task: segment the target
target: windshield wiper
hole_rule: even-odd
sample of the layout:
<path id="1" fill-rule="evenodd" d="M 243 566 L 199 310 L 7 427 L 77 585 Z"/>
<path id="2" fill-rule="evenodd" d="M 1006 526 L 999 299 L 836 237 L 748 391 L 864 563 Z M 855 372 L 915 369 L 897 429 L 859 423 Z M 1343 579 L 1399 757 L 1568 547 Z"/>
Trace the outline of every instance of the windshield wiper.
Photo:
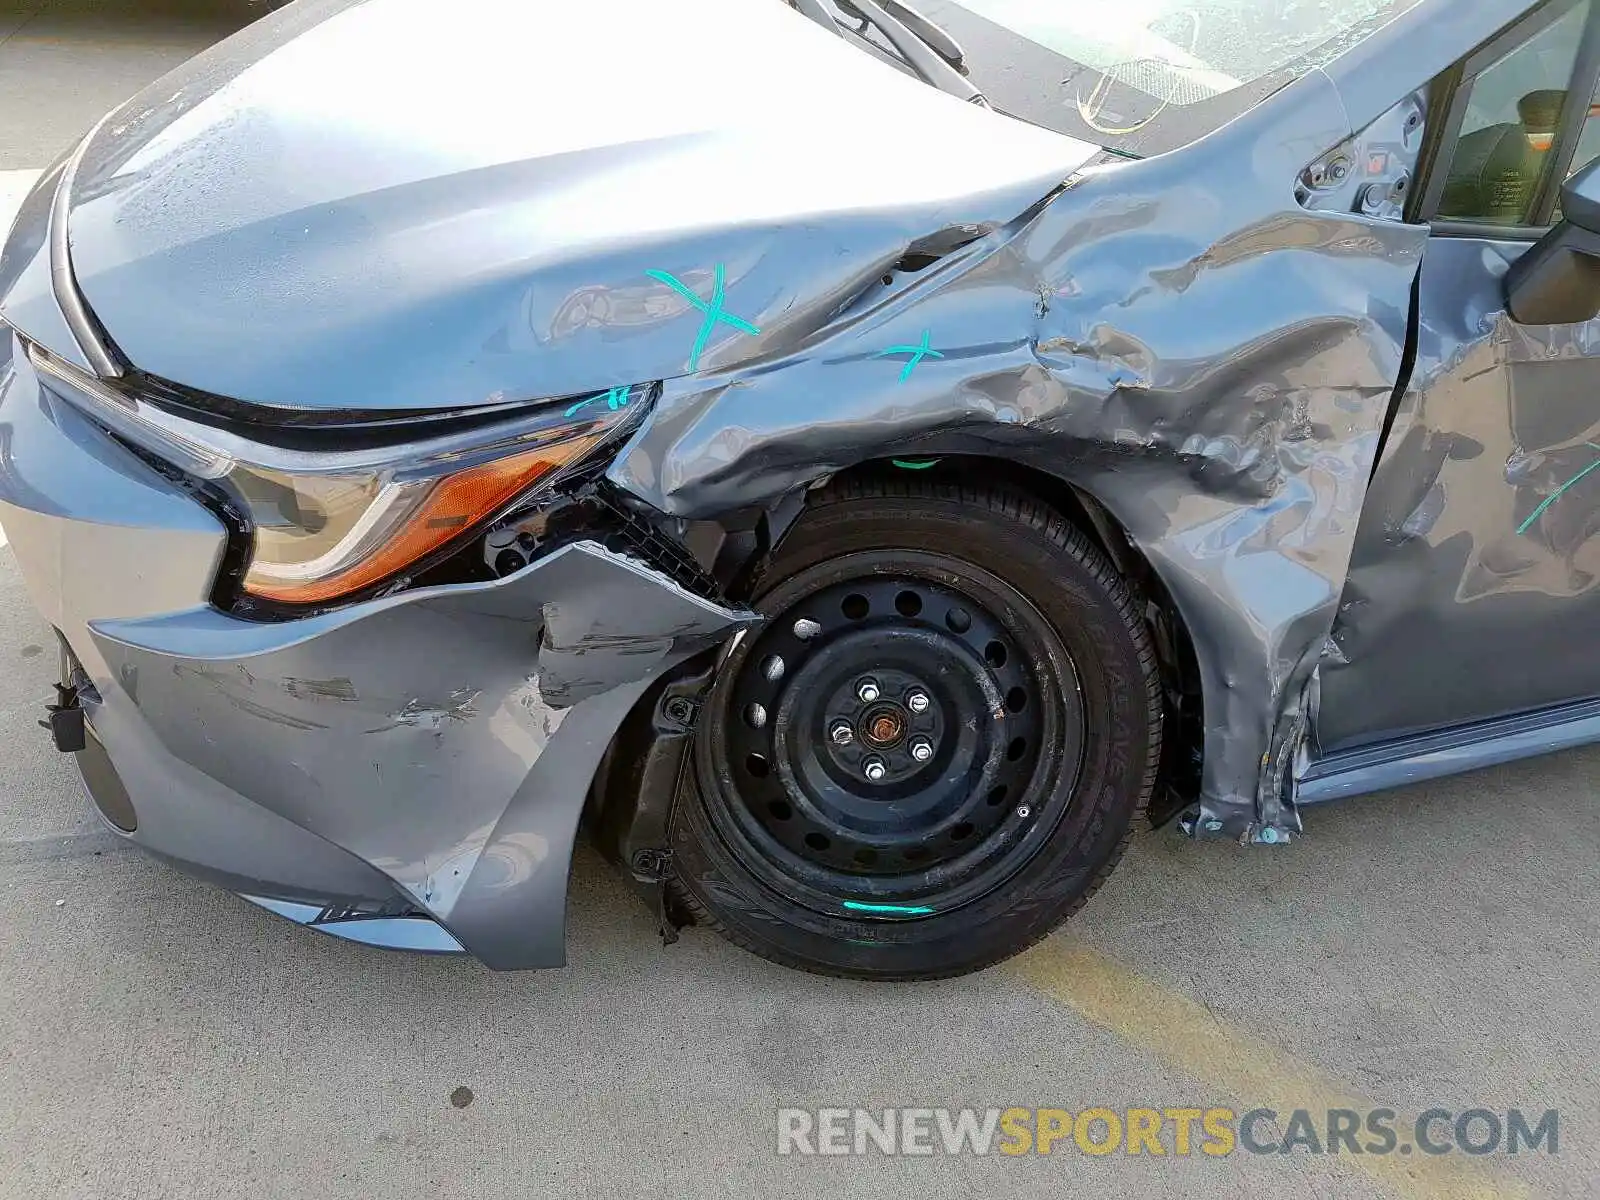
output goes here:
<path id="1" fill-rule="evenodd" d="M 860 21 L 858 33 L 864 32 L 869 25 L 877 29 L 905 62 L 924 82 L 969 102 L 985 107 L 990 106 L 983 93 L 966 78 L 962 48 L 945 30 L 900 0 L 832 0 L 833 5 L 847 18 Z M 839 32 L 839 22 L 828 10 L 829 0 L 790 0 L 794 7 L 824 27 Z"/>
<path id="2" fill-rule="evenodd" d="M 953 68 L 963 75 L 968 75 L 962 48 L 946 30 L 901 0 L 874 0 L 890 18 L 902 24 L 943 58 Z M 866 18 L 850 0 L 835 0 L 835 6 L 848 17 L 864 22 Z"/>

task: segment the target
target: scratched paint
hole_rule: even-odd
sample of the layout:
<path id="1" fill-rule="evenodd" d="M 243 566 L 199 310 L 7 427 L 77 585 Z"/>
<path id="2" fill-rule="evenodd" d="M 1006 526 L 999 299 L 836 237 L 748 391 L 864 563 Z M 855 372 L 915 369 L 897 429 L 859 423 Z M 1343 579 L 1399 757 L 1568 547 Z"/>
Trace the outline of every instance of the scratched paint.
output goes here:
<path id="1" fill-rule="evenodd" d="M 476 702 L 482 689 L 460 688 L 453 691 L 444 703 L 431 703 L 421 698 L 410 699 L 382 725 L 365 731 L 369 734 L 383 733 L 395 729 L 406 728 L 421 729 L 442 735 L 450 722 L 465 722 L 477 716 Z"/>
<path id="2" fill-rule="evenodd" d="M 346 678 L 320 679 L 299 679 L 290 677 L 283 680 L 282 685 L 285 691 L 298 699 L 328 700 L 342 702 L 354 702 L 360 699 L 353 682 Z"/>
<path id="3" fill-rule="evenodd" d="M 504 968 L 560 965 L 567 868 L 583 797 L 613 731 L 650 680 L 753 620 L 753 615 L 698 599 L 633 559 L 585 542 L 560 548 L 513 576 L 440 594 L 405 594 L 291 623 L 246 623 L 203 604 L 164 616 L 101 620 L 76 636 L 102 649 L 111 673 L 98 680 L 108 698 L 94 724 L 114 744 L 130 736 L 152 738 L 226 796 L 250 796 L 250 804 L 380 869 L 403 894 L 444 921 L 475 954 Z M 356 680 L 358 697 L 336 702 L 288 680 Z M 145 679 L 136 702 L 109 682 L 134 665 Z M 166 795 L 135 777 L 141 805 L 167 803 Z M 470 862 L 474 869 L 441 873 L 440 864 Z M 262 853 L 286 834 L 263 837 Z M 192 658 L 201 644 L 218 657 Z"/>

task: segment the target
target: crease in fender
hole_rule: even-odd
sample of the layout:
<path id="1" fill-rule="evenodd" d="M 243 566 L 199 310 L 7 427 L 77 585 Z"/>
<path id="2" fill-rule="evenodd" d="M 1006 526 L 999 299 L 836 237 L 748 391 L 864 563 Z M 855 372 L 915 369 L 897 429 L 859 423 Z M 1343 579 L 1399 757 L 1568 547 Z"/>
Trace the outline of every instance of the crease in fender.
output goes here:
<path id="1" fill-rule="evenodd" d="M 1088 166 L 1044 200 L 903 288 L 868 288 L 780 355 L 693 380 L 673 380 L 607 470 L 610 482 L 671 517 L 691 520 L 771 505 L 827 476 L 873 460 L 916 471 L 952 454 L 1007 459 L 1052 476 L 1102 505 L 1157 574 L 1194 640 L 1205 708 L 1200 792 L 1186 829 L 1270 844 L 1300 831 L 1292 768 L 1308 730 L 1305 693 L 1334 621 L 1377 437 L 1384 426 L 1407 345 L 1410 299 L 1426 229 L 1298 204 L 1288 185 L 1312 158 L 1355 136 L 1337 86 L 1320 69 L 1284 89 L 1275 100 L 1194 145 L 1156 158 Z M 933 343 L 946 354 L 937 370 L 882 374 L 886 345 L 909 354 Z M 775 239 L 759 252 L 768 269 L 780 265 L 785 248 Z M 1228 206 L 1186 199 L 1228 195 Z"/>

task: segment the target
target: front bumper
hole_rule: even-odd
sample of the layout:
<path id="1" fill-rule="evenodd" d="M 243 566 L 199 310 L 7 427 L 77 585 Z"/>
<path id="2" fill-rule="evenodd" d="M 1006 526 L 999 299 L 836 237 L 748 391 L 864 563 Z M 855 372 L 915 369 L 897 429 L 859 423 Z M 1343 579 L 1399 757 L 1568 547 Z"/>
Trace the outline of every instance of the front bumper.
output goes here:
<path id="1" fill-rule="evenodd" d="M 100 792 L 122 787 L 135 818 L 122 836 L 289 917 L 329 928 L 328 913 L 350 918 L 343 932 L 422 914 L 450 936 L 422 935 L 420 948 L 464 948 L 492 967 L 508 969 L 562 964 L 567 871 L 579 816 L 601 757 L 629 709 L 659 675 L 755 618 L 693 595 L 647 565 L 591 542 L 568 543 L 513 575 L 488 583 L 413 591 L 302 619 L 271 624 L 242 621 L 208 604 L 228 536 L 220 521 L 182 486 L 158 473 L 40 379 L 7 333 L 0 332 L 0 517 L 34 601 L 81 661 L 81 700 L 93 736 L 81 764 Z M 389 924 L 367 941 L 419 944 Z"/>

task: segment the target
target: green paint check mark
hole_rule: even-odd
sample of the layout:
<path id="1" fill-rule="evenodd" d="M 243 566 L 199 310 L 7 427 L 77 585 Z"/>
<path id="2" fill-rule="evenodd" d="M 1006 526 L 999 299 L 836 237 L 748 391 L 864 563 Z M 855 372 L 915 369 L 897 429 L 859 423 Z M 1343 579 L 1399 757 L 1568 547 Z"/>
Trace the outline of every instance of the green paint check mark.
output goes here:
<path id="1" fill-rule="evenodd" d="M 1597 459 L 1558 488 L 1541 502 L 1519 526 L 1517 532 L 1520 536 L 1536 523 L 1540 516 L 1568 490 L 1600 466 L 1600 458 Z M 1585 442 L 1591 449 L 1600 450 L 1600 446 L 1590 442 Z"/>
<path id="2" fill-rule="evenodd" d="M 725 288 L 725 270 L 722 263 L 715 266 L 713 294 L 709 302 L 700 298 L 698 294 L 669 272 L 651 269 L 644 273 L 666 285 L 683 297 L 705 316 L 688 360 L 688 370 L 693 373 L 698 367 L 699 360 L 715 327 L 720 321 L 750 335 L 760 334 L 759 327 L 726 312 L 723 307 Z"/>
<path id="3" fill-rule="evenodd" d="M 588 398 L 569 407 L 566 411 L 566 416 L 571 417 L 588 405 L 599 402 L 604 401 L 610 411 L 614 411 L 627 405 L 631 388 L 627 386 L 612 387 L 605 393 Z"/>
<path id="4" fill-rule="evenodd" d="M 873 357 L 882 357 L 903 354 L 911 356 L 904 366 L 899 377 L 899 382 L 904 383 L 910 376 L 915 367 L 925 358 L 941 358 L 945 356 L 940 352 L 929 348 L 929 331 L 924 330 L 919 345 L 896 345 L 879 352 Z"/>

